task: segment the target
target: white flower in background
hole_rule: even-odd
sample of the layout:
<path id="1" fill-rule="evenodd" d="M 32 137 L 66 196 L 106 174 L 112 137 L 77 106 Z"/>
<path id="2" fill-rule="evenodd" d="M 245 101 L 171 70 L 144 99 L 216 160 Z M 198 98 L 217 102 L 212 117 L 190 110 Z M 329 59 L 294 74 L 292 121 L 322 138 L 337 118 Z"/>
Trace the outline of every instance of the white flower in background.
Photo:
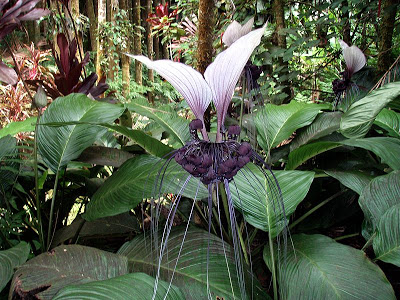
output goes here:
<path id="1" fill-rule="evenodd" d="M 227 28 L 222 37 L 222 40 L 224 44 L 228 47 L 230 46 L 237 40 L 241 37 L 244 36 L 250 32 L 253 26 L 254 21 L 254 17 L 253 17 L 247 21 L 244 25 L 242 25 L 236 21 L 233 21 Z"/>

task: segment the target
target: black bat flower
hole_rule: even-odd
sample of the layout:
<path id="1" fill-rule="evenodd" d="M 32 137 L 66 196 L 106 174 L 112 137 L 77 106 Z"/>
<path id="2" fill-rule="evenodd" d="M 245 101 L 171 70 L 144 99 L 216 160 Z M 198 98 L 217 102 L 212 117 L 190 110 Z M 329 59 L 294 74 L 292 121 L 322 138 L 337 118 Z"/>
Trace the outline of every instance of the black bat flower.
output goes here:
<path id="1" fill-rule="evenodd" d="M 137 60 L 145 64 L 148 68 L 153 69 L 170 82 L 184 97 L 196 117 L 190 124 L 191 141 L 181 148 L 173 152 L 171 156 L 161 169 L 154 190 L 160 192 L 164 176 L 168 176 L 167 168 L 174 159 L 188 174 L 171 205 L 163 233 L 158 257 L 159 263 L 156 283 L 159 279 L 161 261 L 166 252 L 168 239 L 176 212 L 183 192 L 191 178 L 199 178 L 198 185 L 203 184 L 208 187 L 208 219 L 209 233 L 211 229 L 211 221 L 213 205 L 219 210 L 219 194 L 222 198 L 226 196 L 236 264 L 238 283 L 241 292 L 240 299 L 246 299 L 245 278 L 239 243 L 239 237 L 232 194 L 230 189 L 236 187 L 235 176 L 239 172 L 249 179 L 249 191 L 266 184 L 271 193 L 267 194 L 265 189 L 260 192 L 267 198 L 271 196 L 271 209 L 279 210 L 284 215 L 283 201 L 277 180 L 262 158 L 252 148 L 248 142 L 239 142 L 240 126 L 232 126 L 226 131 L 224 125 L 225 117 L 233 95 L 235 87 L 250 56 L 260 42 L 265 30 L 265 26 L 253 31 L 249 30 L 242 36 L 233 41 L 227 49 L 219 54 L 206 70 L 204 76 L 192 68 L 184 64 L 167 60 L 152 61 L 145 56 L 131 56 Z M 204 113 L 212 100 L 217 112 L 217 131 L 215 141 L 211 141 L 204 125 Z M 261 183 L 246 165 L 251 162 L 255 163 L 265 175 L 265 180 Z M 160 216 L 160 204 L 157 204 L 154 216 Z M 208 297 L 211 300 L 211 293 L 207 287 Z M 208 257 L 207 259 L 207 284 L 208 282 Z M 158 229 L 154 228 L 152 232 L 156 235 Z M 157 218 L 154 222 L 156 228 L 158 223 Z M 222 228 L 220 236 L 223 240 Z M 196 202 L 197 194 L 193 197 Z M 202 139 L 197 133 L 201 133 Z"/>

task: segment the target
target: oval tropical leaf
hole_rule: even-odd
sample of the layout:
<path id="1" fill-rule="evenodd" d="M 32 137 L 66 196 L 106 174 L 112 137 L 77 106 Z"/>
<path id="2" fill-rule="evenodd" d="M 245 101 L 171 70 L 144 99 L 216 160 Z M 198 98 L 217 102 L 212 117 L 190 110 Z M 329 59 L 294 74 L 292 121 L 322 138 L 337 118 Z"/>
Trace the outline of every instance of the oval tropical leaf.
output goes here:
<path id="1" fill-rule="evenodd" d="M 142 99 L 135 99 L 135 101 L 127 104 L 127 108 L 131 111 L 133 111 L 139 114 L 147 117 L 155 121 L 168 132 L 172 136 L 174 141 L 178 142 L 181 146 L 185 144 L 190 138 L 189 129 L 188 130 L 189 121 L 181 117 L 170 107 L 166 105 L 161 106 L 157 107 L 150 106 L 146 100 Z"/>
<path id="2" fill-rule="evenodd" d="M 106 280 L 90 282 L 85 284 L 68 286 L 59 291 L 53 300 L 75 300 L 86 299 L 107 300 L 111 299 L 116 300 L 124 300 L 128 299 L 143 300 L 150 300 L 153 294 L 155 279 L 144 273 L 132 273 Z M 176 287 L 172 285 L 166 298 L 164 296 L 168 288 L 169 284 L 163 281 L 159 281 L 158 286 L 157 293 L 154 299 L 157 300 L 185 300 L 185 299 L 180 290 Z"/>
<path id="3" fill-rule="evenodd" d="M 348 110 L 344 114 L 341 120 L 340 127 L 341 133 L 348 138 L 359 138 L 364 136 L 369 130 L 376 117 L 386 105 L 400 95 L 400 82 L 393 82 L 387 84 L 380 88 L 372 92 L 368 95 L 360 100 L 352 104 Z"/>
<path id="4" fill-rule="evenodd" d="M 173 284 L 180 288 L 187 300 L 201 300 L 208 299 L 207 294 L 207 254 L 209 250 L 209 260 L 208 265 L 209 271 L 209 277 L 208 281 L 212 299 L 236 299 L 240 298 L 240 292 L 238 283 L 233 250 L 230 246 L 219 238 L 213 235 L 209 235 L 207 231 L 193 227 L 188 230 L 178 261 L 177 260 L 178 256 L 184 236 L 184 232 L 183 228 L 174 228 L 169 237 L 168 242 L 168 254 L 165 254 L 160 269 L 160 278 L 166 282 L 170 282 L 170 277 L 177 261 L 177 265 L 174 276 Z M 143 272 L 153 275 L 156 271 L 158 266 L 158 250 L 151 249 L 152 241 L 152 236 L 148 236 L 141 235 L 122 246 L 118 253 L 127 256 L 129 261 L 130 271 Z M 262 289 L 256 279 L 253 279 L 253 299 L 269 299 L 268 295 Z M 250 279 L 246 288 L 251 291 Z M 210 241 L 210 245 L 208 249 L 208 241 Z"/>
<path id="5" fill-rule="evenodd" d="M 360 195 L 365 187 L 369 184 L 373 177 L 362 172 L 358 171 L 344 171 L 328 170 L 330 171 L 325 171 L 326 174 L 336 179 L 345 186 L 349 188 L 354 191 Z"/>
<path id="6" fill-rule="evenodd" d="M 395 111 L 384 108 L 377 116 L 374 122 L 375 125 L 377 125 L 387 131 L 389 135 L 393 137 L 400 138 L 400 114 L 395 112 Z"/>
<path id="7" fill-rule="evenodd" d="M 96 192 L 87 206 L 87 209 L 84 218 L 89 221 L 99 218 L 114 215 L 128 211 L 138 205 L 144 198 L 159 197 L 159 192 L 177 194 L 185 181 L 190 175 L 172 159 L 165 174 L 159 173 L 161 168 L 166 161 L 152 156 L 143 155 L 138 157 L 130 159 L 123 164 L 120 169 L 111 176 L 106 181 Z M 187 197 L 194 198 L 198 187 L 197 199 L 207 198 L 208 192 L 204 186 L 198 179 L 192 178 L 188 183 L 182 194 Z M 159 185 L 161 179 L 163 181 L 161 191 L 156 190 L 156 181 Z"/>
<path id="8" fill-rule="evenodd" d="M 276 236 L 283 228 L 282 226 L 286 223 L 284 219 L 283 213 L 276 204 L 272 203 L 272 200 L 275 195 L 260 169 L 253 165 L 249 165 L 248 169 L 238 173 L 230 184 L 230 188 L 234 202 L 236 208 L 242 211 L 247 222 L 255 227 L 265 231 L 271 230 L 273 236 Z M 273 171 L 281 191 L 285 209 L 285 215 L 287 219 L 295 210 L 297 206 L 306 196 L 314 178 L 314 172 L 304 171 Z"/>
<path id="9" fill-rule="evenodd" d="M 340 121 L 342 113 L 337 111 L 335 112 L 324 112 L 318 115 L 315 119 L 312 124 L 302 129 L 298 133 L 295 138 L 290 144 L 290 151 L 292 151 L 303 145 L 308 143 L 313 140 L 316 140 L 332 133 L 339 129 L 340 125 Z"/>
<path id="10" fill-rule="evenodd" d="M 265 151 L 269 152 L 270 149 L 276 146 L 293 134 L 293 132 L 300 128 L 310 124 L 321 110 L 329 108 L 329 105 L 310 104 L 300 103 L 292 100 L 289 104 L 276 106 L 278 105 L 267 104 L 260 112 L 258 112 L 254 120 L 258 133 L 258 141 L 260 145 Z"/>
<path id="11" fill-rule="evenodd" d="M 288 251 L 286 256 L 281 255 L 282 265 L 286 268 L 280 270 L 278 278 L 282 299 L 359 299 L 368 300 L 383 299 L 387 300 L 396 298 L 392 287 L 382 271 L 379 267 L 370 261 L 362 251 L 353 248 L 336 242 L 331 238 L 321 235 L 310 235 L 301 234 L 292 236 L 293 242 L 293 247 Z M 269 256 L 269 246 L 264 247 L 264 259 L 268 264 Z"/>
<path id="12" fill-rule="evenodd" d="M 4 192 L 11 186 L 14 184 L 15 178 L 18 171 L 18 163 L 14 161 L 18 153 L 17 144 L 17 140 L 13 137 L 11 135 L 7 135 L 7 136 L 0 138 L 0 200 L 5 196 Z"/>
<path id="13" fill-rule="evenodd" d="M 92 281 L 103 280 L 126 274 L 128 269 L 128 262 L 126 257 L 93 248 L 77 245 L 67 245 L 58 247 L 46 253 L 44 253 L 30 260 L 24 264 L 15 272 L 10 291 L 10 295 L 14 292 L 19 294 L 23 299 L 23 296 L 29 293 L 33 294 L 42 299 L 51 299 L 64 287 L 73 284 L 87 283 Z"/>
<path id="14" fill-rule="evenodd" d="M 9 135 L 13 136 L 18 133 L 23 132 L 27 132 L 34 131 L 37 118 L 38 117 L 32 117 L 23 121 L 17 122 L 12 122 L 6 125 L 4 128 L 0 129 L 0 138 L 5 137 L 3 136 Z"/>
<path id="15" fill-rule="evenodd" d="M 313 143 L 307 144 L 300 147 L 291 152 L 288 157 L 288 162 L 285 168 L 287 170 L 291 170 L 295 169 L 303 163 L 309 159 L 315 156 L 324 152 L 341 146 L 340 142 L 324 141 L 318 141 Z"/>
<path id="16" fill-rule="evenodd" d="M 373 241 L 373 247 L 376 255 L 376 259 L 391 263 L 399 267 L 400 267 L 400 203 L 393 206 L 384 213 L 380 219 L 377 226 L 377 233 Z"/>
<path id="17" fill-rule="evenodd" d="M 38 146 L 39 152 L 45 162 L 50 169 L 55 172 L 72 160 L 78 157 L 84 149 L 91 145 L 94 141 L 105 133 L 106 129 L 92 125 L 82 124 L 80 125 L 71 125 L 58 127 L 54 127 L 43 125 L 38 127 Z M 98 123 L 103 122 L 107 123 L 115 120 L 124 112 L 123 106 L 90 100 L 86 95 L 80 94 L 72 94 L 65 97 L 56 99 L 46 110 L 41 118 L 40 123 L 55 123 L 76 121 L 85 122 L 93 122 Z"/>
<path id="18" fill-rule="evenodd" d="M 400 171 L 393 171 L 387 175 L 376 177 L 366 186 L 360 196 L 359 201 L 360 206 L 368 223 L 372 225 L 371 234 L 378 225 L 383 215 L 392 207 L 400 203 Z"/>
<path id="19" fill-rule="evenodd" d="M 30 250 L 30 246 L 25 242 L 21 242 L 12 248 L 8 249 L 9 250 L 0 251 L 0 293 L 12 277 L 14 273 L 14 269 L 22 264 L 27 260 Z"/>
<path id="20" fill-rule="evenodd" d="M 341 142 L 342 144 L 361 148 L 368 150 L 372 152 L 381 158 L 382 163 L 386 163 L 390 167 L 395 170 L 400 169 L 400 161 L 399 157 L 400 149 L 400 140 L 395 138 L 385 137 L 373 137 L 367 138 L 346 140 Z"/>
<path id="21" fill-rule="evenodd" d="M 125 127 L 120 125 L 108 124 L 101 124 L 101 125 L 121 134 L 129 138 L 134 142 L 144 149 L 148 154 L 158 157 L 164 157 L 175 149 L 150 136 L 140 130 L 136 130 Z"/>

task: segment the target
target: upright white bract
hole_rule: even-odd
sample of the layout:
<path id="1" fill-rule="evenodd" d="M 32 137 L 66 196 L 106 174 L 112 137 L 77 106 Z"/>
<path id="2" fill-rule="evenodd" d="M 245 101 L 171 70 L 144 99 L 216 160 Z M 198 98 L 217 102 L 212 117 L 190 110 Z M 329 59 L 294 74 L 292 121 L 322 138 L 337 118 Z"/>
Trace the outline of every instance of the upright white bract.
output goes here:
<path id="1" fill-rule="evenodd" d="M 240 25 L 237 21 L 233 21 L 227 28 L 223 35 L 222 40 L 223 43 L 228 47 L 230 46 L 237 40 L 241 37 L 247 34 L 251 31 L 254 21 L 254 17 L 250 19 L 243 25 Z"/>
<path id="2" fill-rule="evenodd" d="M 250 32 L 237 40 L 227 49 L 219 54 L 214 61 L 206 70 L 203 77 L 199 72 L 188 66 L 181 63 L 168 60 L 162 60 L 152 61 L 146 57 L 140 56 L 128 55 L 140 61 L 149 68 L 155 70 L 180 92 L 191 108 L 196 117 L 203 122 L 203 127 L 202 132 L 204 139 L 208 140 L 207 133 L 204 128 L 204 113 L 212 99 L 216 108 L 218 117 L 216 142 L 222 141 L 221 129 L 225 119 L 226 113 L 233 95 L 235 87 L 243 69 L 253 51 L 259 44 L 264 33 L 266 25 L 261 28 Z"/>
<path id="3" fill-rule="evenodd" d="M 344 41 L 340 40 L 339 41 L 339 42 L 342 48 L 343 54 L 348 72 L 349 77 L 350 77 L 355 73 L 362 69 L 365 66 L 366 62 L 366 58 L 362 51 L 357 47 L 358 46 L 352 45 L 350 48 Z"/>

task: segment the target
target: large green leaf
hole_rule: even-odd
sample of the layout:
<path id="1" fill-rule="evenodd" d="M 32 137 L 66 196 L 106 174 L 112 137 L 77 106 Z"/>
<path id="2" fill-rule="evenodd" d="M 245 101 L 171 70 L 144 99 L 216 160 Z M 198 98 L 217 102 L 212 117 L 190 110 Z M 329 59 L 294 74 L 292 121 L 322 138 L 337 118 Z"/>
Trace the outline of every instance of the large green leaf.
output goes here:
<path id="1" fill-rule="evenodd" d="M 339 129 L 340 125 L 340 121 L 342 113 L 337 111 L 335 112 L 324 112 L 318 115 L 315 119 L 313 123 L 299 131 L 295 138 L 290 144 L 290 150 L 292 151 L 303 145 L 308 143 L 313 140 L 315 140 L 332 133 Z"/>
<path id="2" fill-rule="evenodd" d="M 384 108 L 377 116 L 374 122 L 374 124 L 375 124 L 386 130 L 390 136 L 400 138 L 400 114 L 392 110 L 391 110 Z"/>
<path id="3" fill-rule="evenodd" d="M 400 95 L 400 82 L 392 82 L 374 91 L 369 95 L 354 103 L 350 107 L 344 114 L 341 120 L 340 127 L 341 133 L 348 138 L 359 138 L 364 136 L 369 130 L 376 117 L 383 108 L 391 101 Z"/>
<path id="4" fill-rule="evenodd" d="M 400 268 L 400 203 L 393 206 L 384 213 L 380 219 L 376 228 L 377 232 L 376 236 L 373 241 L 373 246 L 377 259 L 390 263 L 394 264 Z"/>
<path id="5" fill-rule="evenodd" d="M 85 284 L 68 286 L 62 289 L 52 300 L 65 300 L 69 299 L 74 300 L 86 299 L 101 300 L 107 300 L 111 299 L 116 300 L 124 300 L 128 299 L 143 300 L 148 300 L 152 298 L 155 279 L 144 273 L 132 273 L 106 280 L 90 282 Z M 169 284 L 163 281 L 159 281 L 158 286 L 157 293 L 154 299 L 157 300 L 185 300 L 184 296 L 178 288 L 172 285 L 166 298 L 164 296 L 168 288 Z"/>
<path id="6" fill-rule="evenodd" d="M 30 250 L 30 245 L 25 242 L 21 242 L 12 248 L 8 249 L 9 250 L 0 251 L 0 293 L 12 277 L 15 268 L 22 264 L 27 260 Z"/>
<path id="7" fill-rule="evenodd" d="M 291 152 L 288 157 L 288 162 L 285 168 L 287 170 L 291 170 L 295 169 L 300 165 L 309 159 L 315 156 L 324 152 L 341 146 L 340 142 L 324 141 L 318 141 L 313 143 L 307 144 L 300 147 Z"/>
<path id="8" fill-rule="evenodd" d="M 279 106 L 271 104 L 266 105 L 262 110 L 258 112 L 254 120 L 258 133 L 258 141 L 261 147 L 266 151 L 268 151 L 279 144 L 284 140 L 290 137 L 294 131 L 311 123 L 317 115 L 321 109 L 325 109 L 330 106 L 324 105 L 300 103 L 292 100 L 289 104 Z"/>
<path id="9" fill-rule="evenodd" d="M 383 299 L 387 300 L 392 299 L 396 299 L 393 289 L 382 271 L 365 256 L 364 252 L 336 242 L 331 238 L 321 235 L 310 235 L 300 234 L 292 236 L 293 246 L 288 250 L 287 255 L 281 255 L 280 258 L 284 267 L 279 273 L 278 279 L 281 292 L 281 299 L 359 299 L 368 300 Z M 269 246 L 264 247 L 264 258 L 268 264 L 269 256 Z"/>
<path id="10" fill-rule="evenodd" d="M 46 253 L 44 253 L 30 260 L 24 264 L 16 271 L 11 285 L 10 294 L 15 290 L 23 293 L 27 293 L 40 287 L 44 289 L 36 295 L 41 299 L 51 299 L 57 294 L 59 290 L 68 285 L 85 283 L 93 281 L 109 279 L 118 276 L 126 274 L 128 270 L 128 261 L 126 257 L 93 248 L 77 245 L 67 245 L 58 247 Z"/>
<path id="11" fill-rule="evenodd" d="M 96 126 L 85 124 L 79 125 L 70 125 L 58 127 L 54 127 L 43 125 L 38 127 L 38 142 L 39 152 L 48 167 L 55 172 L 72 160 L 78 157 L 84 149 L 91 145 L 94 141 L 105 133 L 106 129 Z M 86 95 L 80 94 L 72 94 L 65 97 L 56 99 L 46 110 L 39 123 L 53 123 L 77 121 L 84 122 L 106 123 L 111 122 L 118 118 L 124 110 L 123 106 L 90 100 Z"/>
<path id="12" fill-rule="evenodd" d="M 330 171 L 325 171 L 325 173 L 332 177 L 336 179 L 345 186 L 349 188 L 354 191 L 360 195 L 365 187 L 369 184 L 373 177 L 362 172 L 358 171 L 344 171 L 328 170 Z"/>
<path id="13" fill-rule="evenodd" d="M 146 100 L 142 99 L 134 99 L 136 100 L 126 105 L 129 110 L 130 110 L 147 117 L 157 122 L 161 126 L 172 136 L 173 140 L 177 142 L 181 145 L 183 145 L 190 139 L 189 128 L 188 130 L 189 121 L 181 117 L 169 106 L 165 105 L 158 107 L 154 107 L 149 104 Z"/>
<path id="14" fill-rule="evenodd" d="M 277 192 L 269 183 L 276 184 L 274 179 L 270 174 L 268 181 L 259 168 L 254 165 L 249 165 L 249 168 L 244 169 L 236 175 L 230 185 L 231 193 L 236 207 L 243 212 L 247 222 L 255 227 L 265 231 L 271 230 L 273 236 L 276 236 L 282 229 L 285 222 L 282 210 L 279 203 L 272 202 L 277 200 Z M 294 212 L 297 206 L 306 196 L 314 178 L 314 172 L 304 171 L 273 171 L 282 194 L 285 210 L 285 216 L 288 217 Z"/>
<path id="15" fill-rule="evenodd" d="M 134 142 L 143 148 L 149 154 L 159 157 L 163 157 L 169 153 L 174 150 L 173 148 L 164 144 L 160 141 L 148 135 L 140 130 L 135 130 L 122 126 L 118 125 L 106 124 L 101 125 L 104 126 L 116 132 L 120 133 L 129 138 Z"/>
<path id="16" fill-rule="evenodd" d="M 16 122 L 12 122 L 6 125 L 4 128 L 0 129 L 0 138 L 1 138 L 7 135 L 11 135 L 12 136 L 16 134 L 21 132 L 25 132 L 34 131 L 37 117 L 33 117 L 29 118 L 24 120 L 25 121 Z"/>
<path id="17" fill-rule="evenodd" d="M 383 215 L 392 207 L 400 203 L 400 171 L 393 171 L 387 175 L 376 177 L 365 187 L 359 198 L 359 203 L 364 213 L 367 222 L 372 225 L 370 235 L 375 230 Z"/>
<path id="18" fill-rule="evenodd" d="M 17 173 L 18 163 L 14 161 L 17 154 L 18 154 L 17 145 L 17 140 L 13 137 L 11 135 L 7 135 L 7 136 L 0 138 L 0 196 L 4 196 L 3 193 L 12 185 Z"/>
<path id="19" fill-rule="evenodd" d="M 309 159 L 319 154 L 343 145 L 362 148 L 371 151 L 381 158 L 382 163 L 386 163 L 390 167 L 394 169 L 400 169 L 400 161 L 398 158 L 398 153 L 400 153 L 400 140 L 398 139 L 387 137 L 370 137 L 372 138 L 351 139 L 338 142 L 326 141 L 319 141 L 301 146 L 289 154 L 289 159 L 285 169 L 289 170 L 294 169 Z"/>
<path id="20" fill-rule="evenodd" d="M 208 282 L 212 300 L 218 297 L 225 299 L 242 299 L 239 287 L 234 259 L 233 249 L 219 238 L 213 235 L 209 235 L 207 231 L 193 227 L 188 230 L 178 261 L 178 256 L 184 236 L 184 232 L 183 228 L 175 228 L 171 233 L 168 240 L 168 253 L 165 253 L 160 269 L 160 278 L 165 281 L 169 282 L 177 260 L 177 267 L 174 274 L 173 284 L 180 288 L 187 300 L 199 300 L 208 299 L 207 294 L 207 264 L 208 242 L 210 242 L 208 267 L 209 277 Z M 150 235 L 141 235 L 122 246 L 118 253 L 127 256 L 129 261 L 130 271 L 139 272 L 144 272 L 153 275 L 158 267 L 158 260 L 156 259 L 159 251 L 151 248 L 152 243 Z M 253 299 L 268 299 L 268 295 L 263 291 L 256 279 L 253 280 Z M 248 281 L 247 290 L 251 292 L 251 280 Z M 229 272 L 227 266 L 227 262 L 229 267 Z"/>
<path id="21" fill-rule="evenodd" d="M 395 170 L 400 169 L 400 161 L 399 157 L 400 151 L 400 140 L 395 138 L 385 137 L 373 137 L 367 138 L 346 140 L 341 142 L 342 144 L 361 148 L 368 150 L 372 152 L 381 158 L 382 163 L 386 163 L 390 167 Z"/>
<path id="22" fill-rule="evenodd" d="M 177 194 L 189 175 L 184 169 L 173 160 L 170 162 L 164 177 L 163 172 L 159 173 L 161 168 L 166 161 L 152 156 L 143 155 L 131 159 L 124 163 L 119 170 L 112 175 L 96 192 L 87 206 L 87 210 L 83 217 L 87 220 L 92 220 L 125 212 L 137 206 L 143 199 L 153 197 L 159 196 L 159 184 L 162 179 L 162 185 L 161 192 Z M 204 186 L 198 179 L 192 178 L 188 183 L 182 194 L 187 197 L 194 198 L 198 188 L 197 199 L 207 198 L 208 192 Z M 156 186 L 157 181 L 158 189 Z"/>

